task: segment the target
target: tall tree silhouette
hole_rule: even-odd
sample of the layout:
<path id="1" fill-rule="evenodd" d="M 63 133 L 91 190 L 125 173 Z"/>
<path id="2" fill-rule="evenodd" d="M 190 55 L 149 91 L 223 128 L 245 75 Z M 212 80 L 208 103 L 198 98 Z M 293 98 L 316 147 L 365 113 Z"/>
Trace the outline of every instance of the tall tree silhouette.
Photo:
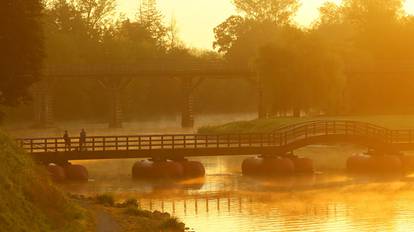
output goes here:
<path id="1" fill-rule="evenodd" d="M 29 87 L 38 79 L 40 74 L 43 55 L 43 35 L 41 25 L 41 16 L 42 6 L 39 0 L 2 0 L 0 4 L 0 97 L 0 104 L 5 105 L 14 106 L 29 99 Z"/>
<path id="2" fill-rule="evenodd" d="M 139 14 L 139 21 L 144 27 L 144 28 L 150 32 L 155 40 L 158 41 L 158 45 L 161 47 L 164 43 L 167 35 L 167 29 L 164 25 L 162 21 L 163 20 L 163 16 L 159 10 L 157 8 L 157 4 L 156 0 L 142 0 L 140 5 Z"/>

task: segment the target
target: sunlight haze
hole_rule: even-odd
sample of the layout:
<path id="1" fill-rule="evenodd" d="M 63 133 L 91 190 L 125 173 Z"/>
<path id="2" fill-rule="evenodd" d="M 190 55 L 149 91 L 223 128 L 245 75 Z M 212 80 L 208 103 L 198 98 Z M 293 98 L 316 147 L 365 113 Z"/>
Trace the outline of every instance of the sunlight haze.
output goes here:
<path id="1" fill-rule="evenodd" d="M 188 45 L 196 48 L 211 49 L 214 38 L 213 28 L 224 21 L 228 17 L 236 12 L 231 0 L 196 0 L 192 1 L 184 0 L 158 0 L 158 6 L 164 15 L 166 20 L 170 21 L 173 16 L 176 19 L 180 37 Z M 342 0 L 301 0 L 302 5 L 296 17 L 296 21 L 303 26 L 309 26 L 318 16 L 318 9 L 326 1 L 338 3 Z M 134 18 L 138 8 L 139 0 L 118 0 L 120 11 L 130 18 Z M 407 12 L 414 13 L 414 0 L 407 0 L 405 6 Z"/>

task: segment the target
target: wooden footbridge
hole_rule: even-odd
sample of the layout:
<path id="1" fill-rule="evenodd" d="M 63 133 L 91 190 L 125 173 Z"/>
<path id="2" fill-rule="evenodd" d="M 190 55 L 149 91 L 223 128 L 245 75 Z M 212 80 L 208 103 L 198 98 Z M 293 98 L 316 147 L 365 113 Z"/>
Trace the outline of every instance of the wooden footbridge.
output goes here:
<path id="1" fill-rule="evenodd" d="M 365 146 L 381 153 L 393 154 L 406 150 L 414 149 L 414 130 L 392 130 L 368 123 L 351 121 L 310 121 L 282 127 L 270 133 L 220 134 L 175 134 L 153 135 L 119 136 L 93 136 L 87 137 L 85 143 L 80 143 L 80 138 L 72 137 L 69 144 L 61 138 L 33 138 L 17 139 L 18 144 L 36 160 L 45 163 L 58 163 L 70 160 L 122 159 L 131 158 L 156 158 L 179 159 L 184 157 L 205 156 L 240 155 L 282 155 L 299 148 L 314 144 L 350 143 Z"/>
<path id="2" fill-rule="evenodd" d="M 243 79 L 251 83 L 258 93 L 258 118 L 264 115 L 262 107 L 262 91 L 261 86 L 254 72 L 247 67 L 236 67 L 218 59 L 206 60 L 193 60 L 157 59 L 153 60 L 150 59 L 140 60 L 135 63 L 123 64 L 57 64 L 46 67 L 43 71 L 44 80 L 36 84 L 34 97 L 35 105 L 36 124 L 41 127 L 47 127 L 53 125 L 54 105 L 53 89 L 57 85 L 61 85 L 63 80 L 75 81 L 84 80 L 96 81 L 110 97 L 110 109 L 109 128 L 122 128 L 123 114 L 121 95 L 134 80 L 150 80 L 156 78 L 164 78 L 175 79 L 180 83 L 181 105 L 181 124 L 183 128 L 190 128 L 194 126 L 193 104 L 194 92 L 206 79 L 219 79 L 224 80 L 239 79 Z"/>

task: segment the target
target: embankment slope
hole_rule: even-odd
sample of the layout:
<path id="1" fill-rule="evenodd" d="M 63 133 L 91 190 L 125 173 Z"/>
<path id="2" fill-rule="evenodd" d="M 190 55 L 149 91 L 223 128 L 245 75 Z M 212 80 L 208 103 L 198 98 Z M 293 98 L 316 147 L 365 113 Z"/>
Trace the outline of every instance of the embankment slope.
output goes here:
<path id="1" fill-rule="evenodd" d="M 29 231 L 33 232 L 38 231 L 44 232 L 51 231 L 86 231 L 88 226 L 85 222 L 87 215 L 85 211 L 74 204 L 61 192 L 51 183 L 45 170 L 34 163 L 31 158 L 16 146 L 13 140 L 4 133 L 0 131 L 0 231 Z"/>

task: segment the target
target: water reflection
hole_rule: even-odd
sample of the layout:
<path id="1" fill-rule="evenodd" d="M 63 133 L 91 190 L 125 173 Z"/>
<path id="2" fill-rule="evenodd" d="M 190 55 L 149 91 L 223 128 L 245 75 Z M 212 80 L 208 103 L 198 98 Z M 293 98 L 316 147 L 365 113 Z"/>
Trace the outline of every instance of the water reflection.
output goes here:
<path id="1" fill-rule="evenodd" d="M 83 194 L 90 194 L 106 192 L 113 192 L 121 200 L 132 197 L 137 198 L 144 209 L 157 210 L 169 212 L 182 219 L 186 224 L 197 232 L 218 231 L 336 231 L 414 231 L 414 192 L 413 177 L 390 176 L 384 177 L 349 176 L 343 171 L 325 171 L 316 175 L 263 179 L 245 177 L 240 174 L 240 164 L 245 157 L 215 157 L 195 159 L 206 166 L 207 176 L 201 179 L 172 181 L 133 181 L 130 174 L 131 168 L 135 160 L 107 161 L 97 161 L 83 162 L 94 179 L 87 183 L 67 183 L 63 187 L 72 192 Z M 335 155 L 345 161 L 345 153 L 352 154 L 348 148 L 341 148 L 334 154 L 331 148 L 326 148 L 325 155 L 329 154 L 329 160 L 336 160 Z M 305 154 L 314 154 L 312 149 L 301 151 Z M 336 167 L 341 167 L 342 163 L 335 163 Z"/>

